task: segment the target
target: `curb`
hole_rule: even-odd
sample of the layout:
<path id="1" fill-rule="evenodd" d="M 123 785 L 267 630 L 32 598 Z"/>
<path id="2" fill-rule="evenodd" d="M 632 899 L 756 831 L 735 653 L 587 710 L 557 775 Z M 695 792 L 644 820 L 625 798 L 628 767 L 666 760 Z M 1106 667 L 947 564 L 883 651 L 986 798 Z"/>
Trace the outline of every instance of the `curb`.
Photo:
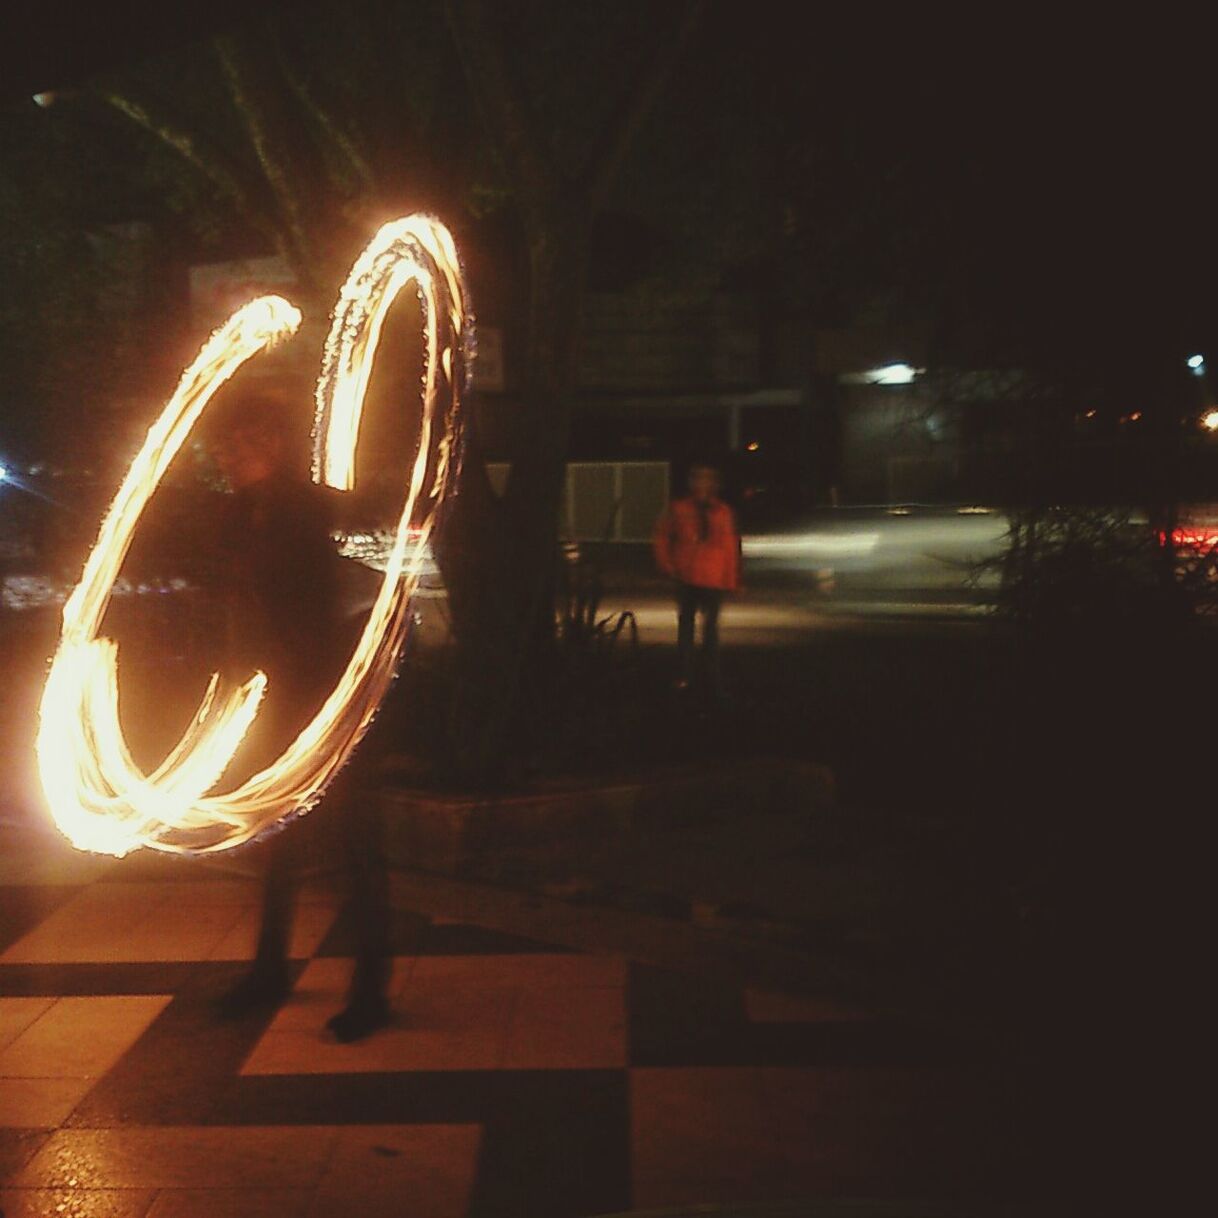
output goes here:
<path id="1" fill-rule="evenodd" d="M 716 819 L 797 807 L 811 813 L 832 805 L 836 788 L 829 768 L 811 763 L 763 759 L 694 767 L 668 768 L 609 783 L 552 787 L 506 796 L 491 797 L 439 794 L 393 785 L 383 786 L 378 796 L 386 829 L 387 853 L 392 865 L 455 876 L 466 874 L 486 860 L 560 853 L 573 844 L 612 840 L 651 830 L 677 827 Z"/>

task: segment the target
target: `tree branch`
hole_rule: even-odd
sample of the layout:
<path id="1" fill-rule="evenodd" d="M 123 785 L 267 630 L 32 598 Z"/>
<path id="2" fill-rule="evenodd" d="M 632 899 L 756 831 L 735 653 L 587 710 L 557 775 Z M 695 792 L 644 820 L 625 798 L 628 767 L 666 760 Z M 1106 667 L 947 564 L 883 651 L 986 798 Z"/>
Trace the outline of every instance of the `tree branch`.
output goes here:
<path id="1" fill-rule="evenodd" d="M 171 148 L 221 192 L 241 215 L 260 231 L 272 237 L 277 236 L 278 228 L 262 197 L 265 193 L 255 177 L 220 145 L 182 120 L 162 100 L 100 84 L 92 90 L 93 95 Z"/>
<path id="2" fill-rule="evenodd" d="M 447 0 L 446 13 L 469 86 L 523 209 L 535 215 L 546 210 L 552 199 L 554 178 L 550 152 L 531 113 L 522 88 L 509 69 L 498 33 L 494 29 L 486 0 Z"/>
<path id="3" fill-rule="evenodd" d="M 581 178 L 581 193 L 593 212 L 599 210 L 638 132 L 655 104 L 673 69 L 691 40 L 701 20 L 704 6 L 703 0 L 686 0 L 679 23 L 671 38 L 660 41 L 652 58 L 644 64 L 635 80 L 624 94 L 616 113 L 606 124 Z"/>
<path id="4" fill-rule="evenodd" d="M 277 63 L 291 91 L 323 137 L 338 155 L 365 194 L 375 195 L 377 185 L 376 177 L 370 164 L 350 130 L 338 119 L 332 109 L 318 99 L 317 94 L 292 61 L 280 38 L 272 28 L 271 33 Z"/>
<path id="5" fill-rule="evenodd" d="M 306 186 L 307 176 L 292 153 L 293 143 L 278 99 L 261 78 L 260 67 L 240 40 L 230 37 L 215 39 L 214 44 L 226 84 L 276 204 L 292 253 L 292 261 L 300 277 L 307 282 L 312 279 L 313 245 L 309 222 L 305 213 L 305 202 L 310 193 Z"/>

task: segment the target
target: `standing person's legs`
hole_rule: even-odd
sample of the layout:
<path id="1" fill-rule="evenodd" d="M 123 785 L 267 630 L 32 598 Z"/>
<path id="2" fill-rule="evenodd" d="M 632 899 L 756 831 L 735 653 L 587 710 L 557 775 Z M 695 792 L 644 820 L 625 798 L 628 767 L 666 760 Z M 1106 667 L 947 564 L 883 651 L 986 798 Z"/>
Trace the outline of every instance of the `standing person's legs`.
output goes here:
<path id="1" fill-rule="evenodd" d="M 698 589 L 682 583 L 677 587 L 678 617 L 678 652 L 680 681 L 683 686 L 687 686 L 693 678 L 693 661 L 695 618 L 698 602 Z"/>
<path id="2" fill-rule="evenodd" d="M 711 588 L 699 589 L 702 613 L 702 650 L 705 679 L 710 693 L 717 698 L 722 697 L 723 692 L 719 645 L 719 617 L 722 600 L 722 591 Z"/>

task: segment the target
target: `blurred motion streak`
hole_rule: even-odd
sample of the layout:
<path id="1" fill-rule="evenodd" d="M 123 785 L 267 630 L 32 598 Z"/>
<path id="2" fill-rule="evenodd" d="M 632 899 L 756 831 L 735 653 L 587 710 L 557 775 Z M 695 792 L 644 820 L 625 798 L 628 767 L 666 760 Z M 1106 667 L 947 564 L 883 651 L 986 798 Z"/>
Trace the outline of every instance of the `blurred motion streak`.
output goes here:
<path id="1" fill-rule="evenodd" d="M 879 532 L 843 532 L 839 533 L 809 533 L 785 535 L 751 535 L 743 539 L 742 546 L 745 556 L 772 556 L 795 557 L 800 555 L 825 556 L 864 555 L 874 550 L 879 541 Z"/>

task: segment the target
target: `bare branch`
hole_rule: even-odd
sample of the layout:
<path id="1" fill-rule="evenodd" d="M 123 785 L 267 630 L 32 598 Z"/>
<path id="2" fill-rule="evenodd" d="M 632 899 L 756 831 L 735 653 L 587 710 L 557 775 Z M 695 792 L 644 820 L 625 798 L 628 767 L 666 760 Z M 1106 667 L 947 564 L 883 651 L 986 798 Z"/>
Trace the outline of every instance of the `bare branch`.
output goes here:
<path id="1" fill-rule="evenodd" d="M 704 7 L 703 0 L 686 0 L 679 24 L 671 37 L 660 41 L 652 58 L 644 64 L 638 76 L 624 93 L 617 112 L 605 126 L 584 172 L 581 183 L 583 196 L 593 212 L 600 208 L 637 134 L 656 102 L 670 75 L 700 23 Z"/>
<path id="2" fill-rule="evenodd" d="M 372 167 L 351 131 L 337 117 L 333 110 L 319 100 L 316 89 L 309 84 L 293 62 L 283 45 L 283 41 L 271 30 L 277 63 L 291 91 L 325 140 L 335 150 L 363 191 L 369 195 L 375 194 L 377 183 Z"/>
<path id="3" fill-rule="evenodd" d="M 551 200 L 554 179 L 550 151 L 530 110 L 524 91 L 510 70 L 486 0 L 447 0 L 446 9 L 450 26 L 470 87 L 487 128 L 500 151 L 505 169 L 523 207 L 532 212 L 544 211 Z"/>
<path id="4" fill-rule="evenodd" d="M 225 80 L 235 107 L 242 120 L 261 169 L 275 201 L 294 254 L 293 261 L 304 279 L 311 278 L 308 269 L 312 261 L 312 244 L 309 219 L 306 215 L 307 185 L 308 176 L 293 153 L 294 143 L 289 133 L 279 100 L 267 86 L 260 68 L 242 42 L 230 37 L 215 39 L 215 46 Z"/>
<path id="5" fill-rule="evenodd" d="M 265 205 L 264 192 L 256 178 L 220 145 L 176 115 L 167 104 L 159 99 L 102 84 L 91 90 L 95 96 L 174 150 L 198 172 L 212 183 L 244 217 L 260 231 L 273 236 L 276 226 Z"/>

